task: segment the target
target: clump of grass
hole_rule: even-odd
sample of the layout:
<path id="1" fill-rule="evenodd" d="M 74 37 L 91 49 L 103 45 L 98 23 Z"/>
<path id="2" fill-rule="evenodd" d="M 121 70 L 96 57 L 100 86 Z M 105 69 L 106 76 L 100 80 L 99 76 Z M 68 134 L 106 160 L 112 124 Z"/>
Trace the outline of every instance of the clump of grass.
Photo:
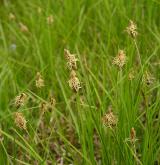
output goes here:
<path id="1" fill-rule="evenodd" d="M 143 2 L 128 2 L 127 6 L 121 0 L 109 1 L 110 0 L 96 2 L 89 0 L 87 2 L 77 1 L 75 6 L 73 1 L 59 1 L 55 2 L 49 1 L 45 2 L 33 0 L 32 2 L 16 0 L 12 4 L 8 1 L 4 1 L 5 5 L 0 7 L 2 18 L 0 22 L 0 51 L 1 55 L 0 76 L 0 94 L 1 100 L 0 104 L 1 114 L 0 144 L 2 147 L 0 151 L 0 164 L 35 164 L 58 164 L 93 165 L 97 164 L 101 165 L 112 164 L 154 164 L 158 162 L 160 149 L 159 134 L 159 90 L 158 67 L 159 55 L 159 39 L 157 15 L 158 11 L 158 7 L 156 2 L 147 1 L 145 8 Z M 111 66 L 111 54 L 115 54 L 116 47 L 124 47 L 124 50 L 119 50 L 117 54 L 113 59 L 112 64 L 118 67 L 118 71 Z M 20 90 L 25 92 L 16 97 L 15 102 L 15 107 L 11 106 L 10 101 Z M 124 28 L 130 38 L 125 38 L 125 35 L 121 35 Z M 129 26 L 125 28 L 130 16 L 137 21 L 129 21 Z M 110 109 L 106 111 L 107 105 L 113 105 L 114 109 Z M 10 116 L 14 116 L 15 124 L 10 120 Z M 66 62 L 67 70 L 61 65 Z M 74 54 L 69 50 L 74 50 L 77 54 Z M 34 72 L 39 70 L 35 78 Z M 49 91 L 53 91 L 54 95 L 50 95 Z M 68 84 L 72 91 L 68 91 Z M 71 49 L 63 49 L 68 46 Z M 85 86 L 82 88 L 82 81 Z M 73 97 L 69 99 L 71 93 Z M 154 76 L 150 73 L 154 72 Z"/>

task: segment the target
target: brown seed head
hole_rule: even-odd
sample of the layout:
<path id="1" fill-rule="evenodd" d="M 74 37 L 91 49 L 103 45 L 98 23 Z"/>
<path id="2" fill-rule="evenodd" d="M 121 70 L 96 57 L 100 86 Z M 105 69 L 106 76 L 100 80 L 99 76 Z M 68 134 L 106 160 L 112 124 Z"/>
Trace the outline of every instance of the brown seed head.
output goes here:
<path id="1" fill-rule="evenodd" d="M 153 83 L 155 79 L 152 75 L 151 73 L 146 71 L 143 76 L 142 80 L 146 85 L 150 85 L 153 84 Z"/>
<path id="2" fill-rule="evenodd" d="M 127 33 L 133 38 L 136 38 L 137 34 L 138 36 L 137 28 L 136 24 L 131 20 L 130 19 L 129 25 L 126 29 Z"/>
<path id="3" fill-rule="evenodd" d="M 134 143 L 136 139 L 136 132 L 134 128 L 132 126 L 130 134 L 130 138 L 131 142 L 133 142 Z"/>
<path id="4" fill-rule="evenodd" d="M 16 108 L 18 108 L 22 106 L 24 106 L 25 103 L 27 99 L 27 95 L 24 93 L 21 94 L 15 98 L 15 104 Z"/>
<path id="5" fill-rule="evenodd" d="M 65 49 L 64 50 L 64 54 L 65 58 L 67 61 L 67 66 L 69 70 L 76 70 L 77 68 L 77 61 L 78 61 L 75 57 L 75 55 L 70 53 L 69 50 Z"/>
<path id="6" fill-rule="evenodd" d="M 78 92 L 80 90 L 81 86 L 81 84 L 77 76 L 76 77 L 76 72 L 75 71 L 71 71 L 70 78 L 69 82 L 68 80 L 69 86 L 74 92 Z"/>
<path id="7" fill-rule="evenodd" d="M 40 105 L 40 110 L 43 115 L 45 112 L 47 112 L 48 108 L 48 104 L 45 102 L 41 102 Z"/>
<path id="8" fill-rule="evenodd" d="M 47 17 L 47 24 L 50 25 L 54 22 L 54 20 L 53 15 L 51 15 Z"/>
<path id="9" fill-rule="evenodd" d="M 22 23 L 21 22 L 19 23 L 20 29 L 21 31 L 25 33 L 28 33 L 29 31 L 28 27 Z"/>
<path id="10" fill-rule="evenodd" d="M 106 126 L 111 128 L 116 126 L 118 122 L 118 120 L 117 115 L 116 117 L 110 109 L 109 112 L 104 115 L 102 119 L 103 122 Z"/>
<path id="11" fill-rule="evenodd" d="M 116 65 L 120 68 L 121 68 L 125 65 L 126 61 L 126 56 L 124 51 L 123 50 L 119 50 L 118 54 L 113 60 L 112 64 L 115 65 Z"/>
<path id="12" fill-rule="evenodd" d="M 56 104 L 56 100 L 52 95 L 49 99 L 49 103 L 51 108 L 54 108 Z"/>
<path id="13" fill-rule="evenodd" d="M 16 126 L 20 128 L 21 129 L 27 130 L 25 129 L 27 129 L 26 124 L 27 123 L 22 113 L 18 112 L 15 112 L 15 113 L 14 117 Z"/>
<path id="14" fill-rule="evenodd" d="M 44 87 L 44 81 L 41 74 L 39 73 L 41 72 L 37 72 L 36 77 L 36 86 L 37 88 L 41 88 Z"/>

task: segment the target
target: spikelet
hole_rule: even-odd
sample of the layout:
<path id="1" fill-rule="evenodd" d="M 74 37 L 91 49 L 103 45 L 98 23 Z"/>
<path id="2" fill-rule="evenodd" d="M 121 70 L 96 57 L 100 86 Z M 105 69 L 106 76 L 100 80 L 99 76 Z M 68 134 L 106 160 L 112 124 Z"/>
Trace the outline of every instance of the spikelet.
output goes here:
<path id="1" fill-rule="evenodd" d="M 21 129 L 27 130 L 25 129 L 27 129 L 26 124 L 27 123 L 25 118 L 22 113 L 18 112 L 15 112 L 14 117 L 15 122 L 16 126 L 20 128 Z"/>
<path id="2" fill-rule="evenodd" d="M 68 80 L 69 86 L 74 92 L 78 92 L 81 88 L 81 84 L 77 76 L 75 71 L 73 70 L 72 70 L 70 75 L 70 79 L 69 82 Z"/>
<path id="3" fill-rule="evenodd" d="M 121 68 L 125 65 L 126 61 L 126 59 L 127 59 L 124 51 L 123 50 L 119 50 L 118 54 L 113 60 L 112 64 L 115 65 L 116 65 L 120 68 Z"/>
<path id="4" fill-rule="evenodd" d="M 21 22 L 19 23 L 20 29 L 21 31 L 25 33 L 28 33 L 29 31 L 28 27 Z"/>
<path id="5" fill-rule="evenodd" d="M 41 102 L 40 105 L 40 112 L 43 114 L 48 111 L 48 103 L 44 102 Z"/>
<path id="6" fill-rule="evenodd" d="M 56 100 L 52 95 L 49 99 L 49 104 L 50 108 L 54 108 L 56 104 Z"/>
<path id="7" fill-rule="evenodd" d="M 24 106 L 25 103 L 27 99 L 27 95 L 25 93 L 21 93 L 20 95 L 15 98 L 15 104 L 16 108 L 18 108 L 22 106 Z"/>
<path id="8" fill-rule="evenodd" d="M 41 74 L 39 73 L 41 72 L 37 72 L 36 77 L 36 86 L 37 88 L 41 88 L 44 87 L 44 79 L 43 79 Z"/>
<path id="9" fill-rule="evenodd" d="M 54 20 L 53 15 L 51 15 L 47 17 L 47 24 L 49 25 L 53 24 Z"/>
<path id="10" fill-rule="evenodd" d="M 111 108 L 108 113 L 105 114 L 102 118 L 102 120 L 104 124 L 105 125 L 110 128 L 112 128 L 116 126 L 118 122 L 118 120 L 117 116 L 115 116 L 111 110 Z"/>
<path id="11" fill-rule="evenodd" d="M 153 84 L 153 83 L 155 79 L 152 75 L 151 73 L 146 71 L 143 76 L 142 80 L 146 85 L 150 85 Z"/>
<path id="12" fill-rule="evenodd" d="M 130 133 L 130 139 L 131 143 L 133 143 L 134 144 L 136 140 L 136 132 L 134 128 L 132 126 Z"/>
<path id="13" fill-rule="evenodd" d="M 136 150 L 136 141 L 139 139 L 136 139 L 136 132 L 134 128 L 132 126 L 130 133 L 130 137 L 131 138 L 125 139 L 131 143 L 131 147 L 133 151 L 135 160 L 137 163 L 135 164 L 142 164 L 139 158 L 139 156 Z"/>
<path id="14" fill-rule="evenodd" d="M 128 27 L 126 29 L 127 33 L 133 38 L 136 38 L 138 34 L 137 29 L 137 27 L 135 23 L 131 20 L 130 19 Z"/>
<path id="15" fill-rule="evenodd" d="M 134 128 L 132 127 L 130 131 L 130 137 L 125 139 L 126 142 L 130 142 L 135 148 L 135 144 L 138 139 L 136 137 L 136 132 Z"/>
<path id="16" fill-rule="evenodd" d="M 64 50 L 64 55 L 67 62 L 67 66 L 69 70 L 76 70 L 77 68 L 77 63 L 78 59 L 76 59 L 75 55 L 70 53 L 69 50 L 65 49 Z"/>
<path id="17" fill-rule="evenodd" d="M 9 13 L 9 19 L 12 21 L 16 19 L 15 15 L 13 13 Z"/>

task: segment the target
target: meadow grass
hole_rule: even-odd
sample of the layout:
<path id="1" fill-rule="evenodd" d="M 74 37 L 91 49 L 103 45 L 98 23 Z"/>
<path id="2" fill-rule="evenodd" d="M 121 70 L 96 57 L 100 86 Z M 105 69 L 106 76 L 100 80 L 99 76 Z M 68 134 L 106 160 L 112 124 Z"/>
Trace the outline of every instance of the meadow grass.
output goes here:
<path id="1" fill-rule="evenodd" d="M 160 134 L 159 130 L 160 122 L 160 80 L 160 21 L 159 17 L 160 3 L 158 0 L 132 0 L 128 1 L 122 0 L 43 0 L 2 0 L 0 3 L 0 165 L 16 164 L 33 165 L 47 165 L 52 164 L 67 165 L 71 164 L 78 165 L 95 165 L 99 164 L 106 165 L 132 165 L 136 164 L 151 165 L 158 165 L 160 162 Z M 129 36 L 126 30 L 131 19 L 137 26 L 138 37 Z M 70 53 L 75 55 L 72 59 L 72 64 L 76 61 L 77 68 L 67 68 L 67 60 L 64 54 L 64 50 L 68 50 Z M 124 65 L 120 67 L 116 66 L 117 62 L 115 57 L 120 57 L 124 59 Z M 116 56 L 120 50 L 123 50 L 124 57 Z M 76 73 L 70 75 L 71 70 L 75 69 Z M 26 95 L 27 99 L 21 99 Z"/>

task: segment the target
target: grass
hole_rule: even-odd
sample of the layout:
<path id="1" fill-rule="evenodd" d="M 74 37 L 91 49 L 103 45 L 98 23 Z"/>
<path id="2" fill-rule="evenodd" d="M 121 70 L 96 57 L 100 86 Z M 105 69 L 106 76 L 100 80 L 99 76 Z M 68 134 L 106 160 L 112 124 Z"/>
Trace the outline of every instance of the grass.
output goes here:
<path id="1" fill-rule="evenodd" d="M 105 165 L 116 164 L 135 164 L 152 165 L 160 163 L 160 133 L 159 131 L 160 119 L 159 111 L 160 107 L 160 54 L 160 33 L 159 28 L 160 24 L 159 17 L 160 4 L 158 0 L 142 0 L 136 1 L 114 0 L 86 0 L 70 0 L 60 1 L 48 0 L 44 1 L 40 0 L 25 1 L 19 0 L 2 0 L 0 8 L 0 123 L 0 156 L 0 164 L 23 164 L 27 165 L 38 164 L 44 165 L 49 164 L 55 164 L 94 165 L 101 164 Z M 82 86 L 79 92 L 75 94 L 70 88 L 68 83 L 70 72 L 66 66 L 66 61 L 64 57 L 64 49 L 68 49 L 72 53 L 76 54 L 78 67 L 77 74 Z M 114 114 L 118 119 L 118 124 L 114 127 L 107 127 L 103 122 L 104 115 L 108 113 L 111 105 Z M 125 66 L 121 69 L 112 64 L 114 58 L 120 49 L 125 51 L 127 58 Z M 27 122 L 27 130 L 23 130 L 17 127 L 14 121 L 14 113 L 18 111 L 22 112 Z M 50 95 L 55 96 L 56 102 L 55 107 L 42 114 L 39 106 L 42 101 L 48 103 Z M 137 25 L 138 37 L 134 40 L 124 31 L 129 24 L 129 20 L 133 20 Z M 14 98 L 22 93 L 27 94 L 28 100 L 25 105 L 17 109 L 14 104 Z M 36 75 L 39 71 L 44 79 L 45 86 L 40 89 L 35 87 Z M 147 84 L 143 81 L 147 71 L 150 75 L 149 78 L 154 77 L 153 83 Z M 130 137 L 132 127 L 136 133 L 134 143 Z M 47 18 L 53 15 L 54 23 L 47 24 Z M 20 28 L 20 22 L 24 24 L 29 30 L 26 32 Z M 133 69 L 134 73 L 134 79 L 129 80 L 128 75 Z M 141 65 L 137 64 L 137 55 L 140 54 L 141 61 Z M 9 18 L 10 13 L 14 14 L 16 18 Z"/>

